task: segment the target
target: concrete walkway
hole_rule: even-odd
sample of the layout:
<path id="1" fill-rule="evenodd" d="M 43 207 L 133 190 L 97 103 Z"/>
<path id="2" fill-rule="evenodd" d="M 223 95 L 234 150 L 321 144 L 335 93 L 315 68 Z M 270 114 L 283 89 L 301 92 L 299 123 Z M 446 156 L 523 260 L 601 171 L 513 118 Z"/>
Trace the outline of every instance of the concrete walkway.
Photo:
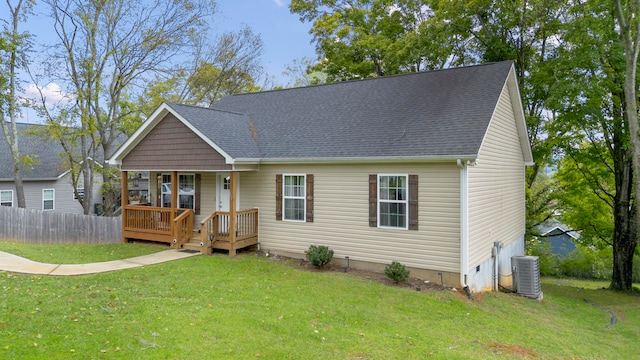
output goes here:
<path id="1" fill-rule="evenodd" d="M 46 275 L 58 275 L 63 276 L 88 274 L 112 271 L 144 266 L 165 262 L 182 259 L 189 257 L 200 255 L 199 252 L 184 250 L 167 250 L 151 254 L 125 259 L 97 263 L 77 264 L 50 264 L 37 262 L 15 255 L 0 251 L 0 271 Z"/>

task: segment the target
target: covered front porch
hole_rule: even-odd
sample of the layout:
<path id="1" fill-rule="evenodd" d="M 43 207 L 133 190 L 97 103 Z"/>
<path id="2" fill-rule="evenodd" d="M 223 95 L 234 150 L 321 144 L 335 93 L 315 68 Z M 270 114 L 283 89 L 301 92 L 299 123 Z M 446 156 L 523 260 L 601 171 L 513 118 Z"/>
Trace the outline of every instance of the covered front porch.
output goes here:
<path id="1" fill-rule="evenodd" d="M 155 185 L 157 196 L 150 198 L 154 199 L 147 204 L 130 204 L 128 191 L 129 171 L 122 170 L 122 231 L 123 243 L 135 239 L 166 243 L 176 249 L 196 249 L 205 254 L 211 254 L 213 249 L 228 250 L 230 256 L 234 256 L 237 250 L 258 244 L 258 208 L 239 209 L 237 205 L 238 183 L 238 171 L 230 171 L 224 176 L 225 204 L 228 200 L 228 211 L 223 211 L 222 206 L 223 201 L 218 194 L 216 209 L 208 214 L 202 214 L 200 222 L 195 210 L 200 211 L 200 198 L 214 198 L 215 189 L 200 185 L 199 176 L 194 175 L 194 186 L 187 192 L 180 187 L 179 175 L 178 171 L 158 173 L 158 181 Z M 188 201 L 179 200 L 179 196 L 185 197 Z M 186 202 L 191 208 L 183 206 Z M 170 180 L 165 183 L 163 179 Z M 194 197 L 190 201 L 189 196 Z"/>

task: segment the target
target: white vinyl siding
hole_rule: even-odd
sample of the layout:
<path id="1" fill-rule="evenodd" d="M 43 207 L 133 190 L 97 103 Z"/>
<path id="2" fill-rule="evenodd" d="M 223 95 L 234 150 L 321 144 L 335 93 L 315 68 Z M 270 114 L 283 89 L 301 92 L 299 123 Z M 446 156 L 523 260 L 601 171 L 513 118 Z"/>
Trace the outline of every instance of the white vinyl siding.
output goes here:
<path id="1" fill-rule="evenodd" d="M 469 167 L 469 270 L 475 272 L 475 267 L 483 262 L 490 256 L 493 243 L 499 241 L 506 247 L 510 242 L 523 238 L 525 230 L 525 171 L 524 158 L 518 136 L 512 107 L 507 86 L 505 85 L 490 125 L 481 147 L 477 165 Z"/>
<path id="2" fill-rule="evenodd" d="M 0 206 L 14 207 L 13 206 L 13 190 L 0 190 Z"/>
<path id="3" fill-rule="evenodd" d="M 261 247 L 299 254 L 302 258 L 310 245 L 326 245 L 335 251 L 334 257 L 343 259 L 347 255 L 353 260 L 385 264 L 395 260 L 409 267 L 459 272 L 459 169 L 454 162 L 445 164 L 323 165 L 292 165 L 288 166 L 262 165 L 259 172 L 243 172 L 241 179 L 242 196 L 240 208 L 245 209 L 259 207 L 260 239 Z M 417 174 L 419 178 L 419 230 L 399 232 L 395 229 L 369 227 L 369 174 Z M 301 226 L 294 222 L 276 221 L 274 178 L 276 174 L 314 174 L 314 222 Z"/>

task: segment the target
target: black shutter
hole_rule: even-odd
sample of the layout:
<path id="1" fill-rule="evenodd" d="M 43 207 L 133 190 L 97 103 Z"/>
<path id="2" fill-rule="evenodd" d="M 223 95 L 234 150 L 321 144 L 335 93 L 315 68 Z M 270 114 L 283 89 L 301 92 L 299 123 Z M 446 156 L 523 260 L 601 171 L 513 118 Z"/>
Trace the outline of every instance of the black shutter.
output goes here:
<path id="1" fill-rule="evenodd" d="M 370 174 L 369 177 L 369 227 L 377 227 L 377 174 Z"/>
<path id="2" fill-rule="evenodd" d="M 201 174 L 195 174 L 194 195 L 194 214 L 196 215 L 200 215 L 201 207 Z"/>
<path id="3" fill-rule="evenodd" d="M 276 174 L 276 208 L 275 206 L 276 212 L 276 220 L 282 220 L 282 187 L 283 175 L 281 174 Z"/>
<path id="4" fill-rule="evenodd" d="M 313 222 L 314 220 L 314 174 L 307 174 L 306 177 L 306 222 Z"/>
<path id="5" fill-rule="evenodd" d="M 408 211 L 409 219 L 408 230 L 418 230 L 418 175 L 409 175 L 409 207 Z"/>

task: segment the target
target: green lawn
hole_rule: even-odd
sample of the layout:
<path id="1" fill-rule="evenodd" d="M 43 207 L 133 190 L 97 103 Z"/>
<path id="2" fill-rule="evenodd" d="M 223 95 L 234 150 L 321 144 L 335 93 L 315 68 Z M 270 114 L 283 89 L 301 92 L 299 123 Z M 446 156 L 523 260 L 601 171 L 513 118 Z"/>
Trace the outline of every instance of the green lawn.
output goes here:
<path id="1" fill-rule="evenodd" d="M 600 289 L 601 284 L 575 283 L 556 279 L 544 279 L 544 300 L 540 302 L 510 294 L 498 293 L 479 295 L 472 302 L 459 292 L 443 291 L 418 291 L 384 285 L 339 272 L 309 272 L 296 269 L 285 261 L 248 255 L 230 258 L 225 255 L 201 256 L 140 268 L 85 276 L 55 277 L 0 273 L 0 349 L 6 359 L 214 359 L 222 358 L 309 359 L 463 359 L 512 358 L 615 359 L 636 357 L 640 352 L 640 297 L 633 295 L 619 294 Z M 102 252 L 104 248 L 93 245 L 76 246 L 82 250 L 39 245 L 24 247 L 22 255 L 45 253 L 55 255 L 58 263 L 73 262 L 72 254 Z M 141 254 L 150 248 L 131 244 L 114 246 L 133 249 L 112 251 L 117 258 L 122 251 Z M 611 313 L 617 318 L 611 326 Z"/>

